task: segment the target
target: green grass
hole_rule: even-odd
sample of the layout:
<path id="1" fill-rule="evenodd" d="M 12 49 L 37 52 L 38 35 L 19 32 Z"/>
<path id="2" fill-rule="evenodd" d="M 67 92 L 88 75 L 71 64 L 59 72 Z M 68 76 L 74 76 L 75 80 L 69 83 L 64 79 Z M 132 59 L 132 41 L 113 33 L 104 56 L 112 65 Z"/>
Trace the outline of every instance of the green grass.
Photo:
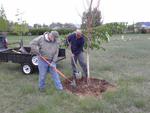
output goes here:
<path id="1" fill-rule="evenodd" d="M 132 34 L 130 35 L 124 35 L 124 39 L 121 38 L 121 35 L 114 35 L 110 40 L 110 42 L 103 45 L 106 49 L 106 51 L 99 50 L 95 50 L 91 51 L 90 58 L 90 62 L 91 76 L 99 78 L 104 79 L 117 86 L 117 90 L 113 92 L 107 92 L 103 93 L 102 98 L 86 97 L 79 97 L 73 94 L 69 94 L 66 92 L 62 92 L 56 91 L 52 81 L 50 75 L 47 76 L 47 88 L 45 93 L 40 93 L 37 86 L 38 80 L 38 73 L 35 73 L 29 76 L 23 75 L 20 69 L 20 65 L 9 62 L 10 63 L 0 63 L 0 109 L 0 113 L 150 113 L 150 75 L 149 77 L 150 69 L 150 43 L 149 34 Z M 64 72 L 67 76 L 71 76 L 70 56 L 68 51 L 67 54 L 67 58 L 58 64 L 58 68 Z M 7 41 L 13 42 L 18 41 L 21 37 L 9 36 Z M 28 45 L 30 41 L 33 37 L 23 37 L 25 45 Z M 15 48 L 15 45 L 10 46 Z"/>

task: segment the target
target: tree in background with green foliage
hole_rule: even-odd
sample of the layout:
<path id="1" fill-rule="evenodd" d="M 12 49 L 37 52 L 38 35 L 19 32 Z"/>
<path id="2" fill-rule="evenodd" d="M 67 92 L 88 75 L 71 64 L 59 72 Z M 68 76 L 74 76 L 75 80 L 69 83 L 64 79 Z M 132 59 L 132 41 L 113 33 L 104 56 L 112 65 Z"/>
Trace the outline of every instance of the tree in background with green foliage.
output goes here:
<path id="1" fill-rule="evenodd" d="M 16 22 L 15 24 L 14 22 L 13 29 L 13 33 L 17 35 L 27 35 L 25 34 L 29 32 L 28 24 L 24 21 L 20 24 Z"/>
<path id="2" fill-rule="evenodd" d="M 27 23 L 25 22 L 27 21 L 22 20 L 22 14 L 24 13 L 20 13 L 20 11 L 21 10 L 17 9 L 17 15 L 16 13 L 17 20 L 18 21 L 14 23 L 13 28 L 13 33 L 17 35 L 27 35 L 25 34 L 29 32 L 29 28 Z"/>
<path id="3" fill-rule="evenodd" d="M 0 32 L 7 32 L 8 28 L 8 23 L 7 18 L 5 12 L 5 11 L 2 5 L 1 4 L 0 15 Z"/>
<path id="4" fill-rule="evenodd" d="M 106 26 L 111 29 L 111 33 L 114 34 L 121 34 L 125 33 L 125 31 L 127 28 L 127 22 L 114 22 L 112 23 L 107 23 Z"/>

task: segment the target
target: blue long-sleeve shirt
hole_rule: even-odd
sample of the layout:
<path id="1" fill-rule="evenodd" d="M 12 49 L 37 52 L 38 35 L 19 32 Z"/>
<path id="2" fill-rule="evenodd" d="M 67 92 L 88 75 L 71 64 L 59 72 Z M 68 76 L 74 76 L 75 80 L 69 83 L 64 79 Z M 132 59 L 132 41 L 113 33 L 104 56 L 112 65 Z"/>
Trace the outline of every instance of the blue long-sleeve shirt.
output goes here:
<path id="1" fill-rule="evenodd" d="M 71 50 L 74 55 L 78 55 L 79 54 L 83 51 L 84 43 L 85 42 L 84 39 L 84 35 L 83 35 L 79 38 L 77 40 L 76 33 L 72 33 L 74 34 L 69 35 L 67 39 L 71 45 Z"/>

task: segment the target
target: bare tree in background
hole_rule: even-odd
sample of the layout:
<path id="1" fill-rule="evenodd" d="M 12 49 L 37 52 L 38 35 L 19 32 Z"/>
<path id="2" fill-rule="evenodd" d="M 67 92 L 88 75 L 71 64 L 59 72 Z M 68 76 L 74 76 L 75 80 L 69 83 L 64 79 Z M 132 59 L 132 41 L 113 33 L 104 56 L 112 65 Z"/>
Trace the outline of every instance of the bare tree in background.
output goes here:
<path id="1" fill-rule="evenodd" d="M 94 8 L 91 13 L 92 13 L 93 18 L 92 21 L 92 27 L 96 27 L 102 25 L 102 20 L 101 11 L 96 8 Z M 82 21 L 81 28 L 84 29 L 86 28 L 87 21 L 87 17 L 89 13 L 90 12 L 84 11 L 82 15 Z"/>

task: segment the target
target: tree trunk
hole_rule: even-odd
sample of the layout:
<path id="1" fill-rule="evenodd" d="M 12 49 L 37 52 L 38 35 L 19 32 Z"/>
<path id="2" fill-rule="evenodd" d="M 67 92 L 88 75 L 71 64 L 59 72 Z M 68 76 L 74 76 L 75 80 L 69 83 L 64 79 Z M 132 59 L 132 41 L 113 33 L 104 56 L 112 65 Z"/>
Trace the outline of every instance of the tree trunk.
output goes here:
<path id="1" fill-rule="evenodd" d="M 89 48 L 87 51 L 87 79 L 86 77 L 87 85 L 91 84 L 90 83 L 90 71 L 89 58 L 90 57 L 89 54 Z"/>

